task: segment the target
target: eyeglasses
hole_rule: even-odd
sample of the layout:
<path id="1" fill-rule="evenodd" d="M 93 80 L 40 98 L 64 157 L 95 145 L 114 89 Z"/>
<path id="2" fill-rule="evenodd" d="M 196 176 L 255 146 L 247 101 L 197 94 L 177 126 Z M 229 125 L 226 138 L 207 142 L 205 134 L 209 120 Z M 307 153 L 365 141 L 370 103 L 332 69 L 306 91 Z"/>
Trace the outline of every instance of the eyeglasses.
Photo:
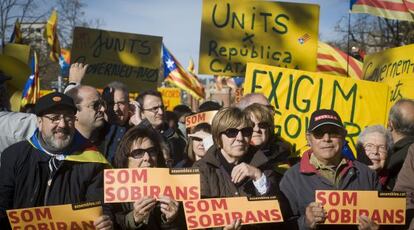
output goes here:
<path id="1" fill-rule="evenodd" d="M 71 123 L 75 120 L 75 116 L 73 115 L 63 114 L 59 114 L 61 115 L 54 115 L 48 116 L 44 115 L 41 117 L 44 117 L 48 119 L 54 124 L 58 124 L 62 118 L 66 123 Z"/>
<path id="2" fill-rule="evenodd" d="M 149 111 L 153 113 L 158 113 L 159 109 L 162 109 L 160 110 L 165 111 L 165 109 L 164 105 L 158 105 L 160 106 L 155 106 L 151 108 L 142 108 L 143 111 Z"/>
<path id="3" fill-rule="evenodd" d="M 96 101 L 92 104 L 86 106 L 86 107 L 91 108 L 96 111 L 98 111 L 102 108 L 106 108 L 106 102 L 103 100 L 98 100 Z"/>
<path id="4" fill-rule="evenodd" d="M 158 156 L 158 151 L 156 147 L 149 147 L 151 148 L 143 149 L 136 149 L 130 152 L 129 156 L 130 156 L 135 159 L 139 159 L 143 157 L 145 153 L 148 153 L 151 157 L 155 157 Z"/>
<path id="5" fill-rule="evenodd" d="M 385 145 L 377 145 L 370 143 L 368 143 L 364 145 L 364 148 L 366 152 L 372 152 L 387 153 L 387 149 Z"/>
<path id="6" fill-rule="evenodd" d="M 230 128 L 221 133 L 224 134 L 229 138 L 234 138 L 239 134 L 237 133 L 241 132 L 243 137 L 251 137 L 253 132 L 253 128 L 251 127 L 247 127 L 240 129 L 234 128 Z"/>
<path id="7" fill-rule="evenodd" d="M 270 124 L 266 122 L 258 122 L 260 123 L 256 123 L 255 126 L 257 125 L 260 129 L 266 129 L 270 128 Z"/>
<path id="8" fill-rule="evenodd" d="M 329 138 L 341 138 L 345 136 L 345 131 L 339 128 L 335 127 L 331 127 L 327 128 L 318 128 L 315 130 L 311 132 L 315 139 L 321 139 L 323 138 L 325 134 L 327 134 L 331 137 Z"/>

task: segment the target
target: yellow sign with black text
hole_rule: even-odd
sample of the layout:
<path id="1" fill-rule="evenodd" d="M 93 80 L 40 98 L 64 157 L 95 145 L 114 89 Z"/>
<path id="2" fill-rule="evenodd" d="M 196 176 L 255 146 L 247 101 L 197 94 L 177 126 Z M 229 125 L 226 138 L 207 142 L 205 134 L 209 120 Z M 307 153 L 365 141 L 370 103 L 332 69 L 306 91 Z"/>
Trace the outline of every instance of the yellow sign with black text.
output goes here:
<path id="1" fill-rule="evenodd" d="M 311 113 L 318 109 L 334 109 L 341 117 L 344 125 L 348 132 L 347 137 L 350 146 L 354 153 L 358 135 L 366 126 L 378 124 L 385 125 L 387 113 L 388 88 L 387 84 L 368 81 L 364 81 L 318 73 L 275 67 L 266 65 L 249 63 L 247 66 L 246 79 L 244 87 L 245 93 L 263 93 L 276 110 L 275 118 L 276 132 L 288 141 L 295 145 L 297 151 L 302 153 L 307 149 L 306 134 L 306 130 L 308 126 Z"/>
<path id="2" fill-rule="evenodd" d="M 199 65 L 199 74 L 206 74 L 236 76 L 242 76 L 245 72 L 247 62 L 252 62 L 311 71 L 316 71 L 316 61 L 319 20 L 319 6 L 311 4 L 241 0 L 237 1 L 225 0 L 203 0 L 203 5 Z"/>

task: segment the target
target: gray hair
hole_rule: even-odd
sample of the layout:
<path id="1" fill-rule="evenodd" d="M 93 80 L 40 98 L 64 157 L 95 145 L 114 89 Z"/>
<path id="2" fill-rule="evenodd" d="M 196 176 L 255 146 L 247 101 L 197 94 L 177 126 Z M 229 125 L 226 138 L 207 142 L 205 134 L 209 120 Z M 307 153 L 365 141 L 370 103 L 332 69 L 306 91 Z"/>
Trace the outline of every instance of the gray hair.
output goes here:
<path id="1" fill-rule="evenodd" d="M 414 100 L 410 99 L 399 99 L 391 108 L 389 114 L 389 120 L 392 124 L 395 131 L 401 134 L 408 136 L 414 136 L 414 121 L 411 119 L 404 116 L 401 110 L 401 106 L 404 104 L 409 104 L 414 107 Z"/>
<path id="2" fill-rule="evenodd" d="M 255 98 L 260 97 L 261 97 L 267 101 L 267 99 L 263 94 L 259 93 L 252 93 L 244 95 L 236 106 L 241 109 L 243 110 L 250 105 L 253 104 Z"/>
<path id="3" fill-rule="evenodd" d="M 380 125 L 373 125 L 371 126 L 367 126 L 359 135 L 357 142 L 357 146 L 358 146 L 362 147 L 366 141 L 366 136 L 373 133 L 378 133 L 384 136 L 386 140 L 386 144 L 387 150 L 389 153 L 393 146 L 393 142 L 391 134 L 384 126 Z"/>
<path id="4" fill-rule="evenodd" d="M 129 98 L 129 92 L 128 87 L 123 83 L 118 81 L 115 81 L 111 82 L 106 86 L 115 90 L 118 90 L 123 92 L 126 98 Z"/>

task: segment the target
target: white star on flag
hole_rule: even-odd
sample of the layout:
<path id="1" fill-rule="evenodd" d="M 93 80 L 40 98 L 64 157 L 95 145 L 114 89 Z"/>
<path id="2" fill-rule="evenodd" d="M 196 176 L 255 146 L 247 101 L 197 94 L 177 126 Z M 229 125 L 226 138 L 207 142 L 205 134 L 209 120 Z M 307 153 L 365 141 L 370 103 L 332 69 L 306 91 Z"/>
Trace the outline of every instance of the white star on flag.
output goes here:
<path id="1" fill-rule="evenodd" d="M 166 63 L 168 68 L 171 69 L 173 67 L 174 63 L 171 59 L 168 59 Z"/>

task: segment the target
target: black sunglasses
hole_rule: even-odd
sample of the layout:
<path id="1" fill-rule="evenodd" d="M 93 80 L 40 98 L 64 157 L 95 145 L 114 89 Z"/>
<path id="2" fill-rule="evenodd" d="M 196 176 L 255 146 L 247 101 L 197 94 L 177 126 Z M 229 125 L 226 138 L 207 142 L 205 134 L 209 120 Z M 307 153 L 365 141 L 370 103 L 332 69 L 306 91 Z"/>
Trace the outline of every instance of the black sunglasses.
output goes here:
<path id="1" fill-rule="evenodd" d="M 310 133 L 316 138 L 314 139 L 322 139 L 326 133 L 332 138 L 340 138 L 345 136 L 346 134 L 346 133 L 343 129 L 336 127 L 330 127 L 326 129 L 324 128 L 318 128 Z"/>
<path id="2" fill-rule="evenodd" d="M 253 132 L 253 128 L 251 127 L 245 127 L 241 129 L 234 128 L 230 128 L 221 133 L 224 134 L 229 138 L 234 138 L 239 134 L 237 133 L 241 132 L 243 137 L 251 137 Z"/>
<path id="3" fill-rule="evenodd" d="M 257 124 L 260 129 L 266 129 L 270 128 L 270 124 L 266 122 L 260 122 Z"/>
<path id="4" fill-rule="evenodd" d="M 145 153 L 147 153 L 152 157 L 154 157 L 158 155 L 158 151 L 156 147 L 149 147 L 151 148 L 143 149 L 136 149 L 130 152 L 129 156 L 130 156 L 136 159 L 139 159 L 143 157 Z"/>

